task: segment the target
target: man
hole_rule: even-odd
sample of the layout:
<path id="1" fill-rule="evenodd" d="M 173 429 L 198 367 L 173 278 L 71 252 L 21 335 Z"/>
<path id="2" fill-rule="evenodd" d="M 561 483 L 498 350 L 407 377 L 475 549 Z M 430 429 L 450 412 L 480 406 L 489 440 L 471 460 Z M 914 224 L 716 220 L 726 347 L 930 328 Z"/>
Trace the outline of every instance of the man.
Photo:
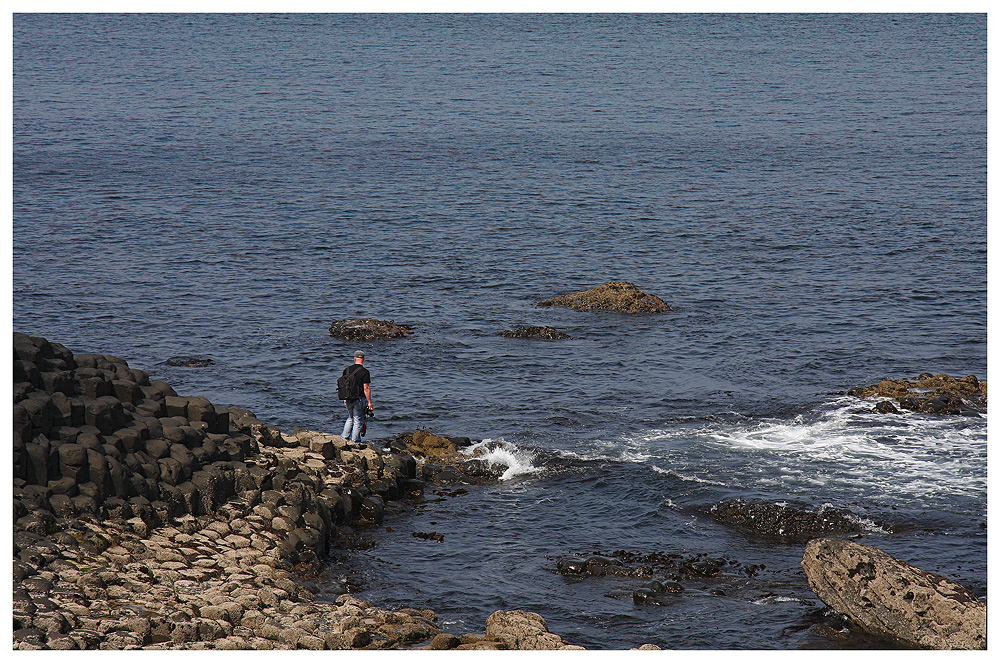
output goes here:
<path id="1" fill-rule="evenodd" d="M 365 422 L 365 412 L 366 408 L 374 411 L 371 394 L 370 379 L 370 372 L 363 367 L 365 356 L 363 351 L 359 350 L 354 353 L 354 364 L 349 366 L 345 370 L 343 374 L 354 373 L 355 382 L 363 387 L 363 394 L 357 398 L 344 401 L 348 414 L 344 429 L 341 438 L 355 442 L 359 442 Z"/>

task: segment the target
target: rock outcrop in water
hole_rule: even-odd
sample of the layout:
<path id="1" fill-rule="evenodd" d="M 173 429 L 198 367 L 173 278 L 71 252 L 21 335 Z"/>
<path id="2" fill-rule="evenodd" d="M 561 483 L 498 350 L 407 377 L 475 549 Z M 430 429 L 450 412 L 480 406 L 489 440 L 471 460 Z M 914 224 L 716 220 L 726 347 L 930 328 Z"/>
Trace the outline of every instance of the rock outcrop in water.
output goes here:
<path id="1" fill-rule="evenodd" d="M 441 484 L 464 483 L 479 483 L 485 481 L 496 481 L 502 474 L 503 470 L 490 464 L 479 458 L 461 453 L 458 449 L 472 446 L 472 440 L 464 437 L 452 437 L 437 435 L 425 430 L 418 430 L 412 433 L 399 434 L 387 443 L 387 448 L 412 455 L 418 459 L 418 471 L 424 480 Z"/>
<path id="2" fill-rule="evenodd" d="M 551 327 L 543 326 L 525 326 L 499 332 L 498 335 L 509 338 L 543 340 L 561 340 L 570 339 L 570 336 Z"/>
<path id="3" fill-rule="evenodd" d="M 711 508 L 711 515 L 716 521 L 759 536 L 790 542 L 804 542 L 819 535 L 837 533 L 854 533 L 863 531 L 860 518 L 846 511 L 825 507 L 817 511 L 780 504 L 761 502 L 754 503 L 738 499 L 718 503 Z"/>
<path id="4" fill-rule="evenodd" d="M 586 291 L 563 295 L 537 303 L 540 307 L 561 306 L 583 311 L 605 311 L 634 314 L 639 313 L 657 313 L 675 310 L 659 297 L 640 291 L 634 284 L 627 282 L 610 282 Z"/>
<path id="5" fill-rule="evenodd" d="M 822 538 L 808 542 L 802 562 L 810 586 L 820 599 L 865 631 L 905 647 L 929 649 L 986 649 L 986 606 L 964 587 L 942 576 L 927 572 L 899 560 L 876 548 L 833 538 Z"/>
<path id="6" fill-rule="evenodd" d="M 164 362 L 166 365 L 178 367 L 189 367 L 193 368 L 210 366 L 215 364 L 214 360 L 208 357 L 200 356 L 177 356 L 169 358 Z"/>
<path id="7" fill-rule="evenodd" d="M 911 380 L 901 379 L 885 379 L 876 384 L 849 390 L 846 394 L 860 398 L 881 397 L 895 399 L 903 409 L 922 413 L 977 416 L 987 410 L 987 382 L 978 380 L 973 374 L 959 379 L 943 374 L 925 373 Z M 890 413 L 894 410 L 886 406 L 887 402 L 883 402 L 878 404 L 881 412 Z"/>
<path id="8" fill-rule="evenodd" d="M 348 319 L 336 321 L 331 324 L 329 331 L 329 335 L 342 340 L 359 342 L 370 341 L 388 340 L 406 337 L 413 333 L 411 325 L 398 324 L 393 321 L 380 320 L 372 318 L 362 318 L 360 319 Z"/>
<path id="9" fill-rule="evenodd" d="M 185 397 L 114 356 L 74 353 L 58 343 L 14 333 L 13 410 L 13 643 L 17 650 L 150 649 L 411 649 L 429 640 L 437 648 L 506 648 L 512 645 L 501 640 L 477 647 L 487 636 L 442 634 L 433 611 L 412 609 L 384 610 L 343 592 L 334 602 L 314 600 L 329 550 L 357 545 L 358 528 L 381 523 L 387 501 L 421 495 L 423 487 L 413 456 L 349 442 L 331 434 L 296 429 L 287 435 L 244 409 L 219 407 L 200 397 Z"/>

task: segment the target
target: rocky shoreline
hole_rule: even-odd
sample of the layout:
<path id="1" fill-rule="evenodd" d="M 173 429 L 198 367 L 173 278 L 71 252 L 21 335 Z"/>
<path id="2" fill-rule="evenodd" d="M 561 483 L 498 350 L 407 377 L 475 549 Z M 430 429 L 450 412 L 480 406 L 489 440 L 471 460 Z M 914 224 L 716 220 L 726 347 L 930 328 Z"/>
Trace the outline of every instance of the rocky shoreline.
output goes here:
<path id="1" fill-rule="evenodd" d="M 219 407 L 200 397 L 183 396 L 117 357 L 73 352 L 59 344 L 15 332 L 13 372 L 13 646 L 15 650 L 207 649 L 211 650 L 330 649 L 583 649 L 550 632 L 542 615 L 518 610 L 494 612 L 481 633 L 445 633 L 433 611 L 408 608 L 389 610 L 358 599 L 328 577 L 331 552 L 359 546 L 364 529 L 382 523 L 389 503 L 422 500 L 425 487 L 497 480 L 497 469 L 461 450 L 473 441 L 420 430 L 396 436 L 382 450 L 326 433 L 297 429 L 285 434 L 244 409 Z M 985 605 L 958 585 L 895 560 L 876 549 L 824 537 L 857 533 L 857 517 L 850 513 L 734 500 L 715 505 L 708 516 L 755 536 L 806 543 L 802 566 L 816 595 L 864 631 L 902 646 L 920 648 L 985 648 Z M 620 575 L 645 582 L 633 592 L 634 603 L 669 605 L 689 582 L 728 576 L 752 576 L 761 569 L 729 559 L 616 551 L 560 558 L 553 571 L 569 577 Z M 937 379 L 954 391 L 956 382 L 985 399 L 985 383 Z M 433 540 L 438 534 L 415 532 L 414 536 Z"/>
<path id="2" fill-rule="evenodd" d="M 473 479 L 478 473 L 475 463 L 463 470 L 454 441 L 421 431 L 396 445 L 424 445 L 442 465 L 419 462 L 410 454 L 350 443 L 334 435 L 297 429 L 286 435 L 243 409 L 217 407 L 203 398 L 178 396 L 173 389 L 113 356 L 74 353 L 58 343 L 14 333 L 13 645 L 15 650 L 246 649 L 578 649 L 548 631 L 542 616 L 517 610 L 492 614 L 482 634 L 443 633 L 432 610 L 385 610 L 347 594 L 318 596 L 325 558 L 332 548 L 349 548 L 361 528 L 382 522 L 386 501 L 420 497 L 426 476 L 449 475 Z"/>

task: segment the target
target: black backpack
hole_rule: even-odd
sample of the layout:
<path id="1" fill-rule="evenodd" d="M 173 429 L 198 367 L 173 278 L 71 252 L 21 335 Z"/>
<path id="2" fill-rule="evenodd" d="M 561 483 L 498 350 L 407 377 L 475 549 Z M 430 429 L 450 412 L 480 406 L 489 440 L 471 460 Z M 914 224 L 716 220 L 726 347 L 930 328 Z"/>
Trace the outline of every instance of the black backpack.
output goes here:
<path id="1" fill-rule="evenodd" d="M 361 387 L 356 378 L 357 373 L 362 369 L 361 364 L 347 367 L 337 381 L 337 392 L 339 400 L 355 400 L 361 397 Z"/>

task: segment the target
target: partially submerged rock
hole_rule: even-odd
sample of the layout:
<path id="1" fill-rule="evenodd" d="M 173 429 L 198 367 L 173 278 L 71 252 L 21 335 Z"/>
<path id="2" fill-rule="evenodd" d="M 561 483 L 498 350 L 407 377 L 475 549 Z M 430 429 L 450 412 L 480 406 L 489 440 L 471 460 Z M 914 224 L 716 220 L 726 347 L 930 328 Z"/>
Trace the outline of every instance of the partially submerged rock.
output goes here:
<path id="1" fill-rule="evenodd" d="M 862 399 L 879 397 L 895 399 L 901 408 L 922 413 L 976 415 L 987 410 L 987 382 L 978 380 L 973 374 L 959 379 L 943 374 L 924 373 L 912 380 L 900 379 L 884 379 L 877 384 L 851 389 L 846 394 Z M 893 410 L 883 404 L 879 412 L 890 413 Z"/>
<path id="2" fill-rule="evenodd" d="M 616 576 L 647 579 L 659 576 L 665 581 L 676 582 L 682 580 L 713 578 L 729 573 L 752 576 L 764 567 L 756 565 L 743 565 L 737 561 L 700 553 L 693 556 L 664 552 L 641 553 L 619 550 L 606 555 L 598 554 L 564 557 L 558 560 L 556 569 L 561 575 L 575 577 L 593 577 Z"/>
<path id="3" fill-rule="evenodd" d="M 756 535 L 788 541 L 804 541 L 823 534 L 842 533 L 854 533 L 862 531 L 860 518 L 848 512 L 827 507 L 814 511 L 782 504 L 762 502 L 753 503 L 738 499 L 718 503 L 711 508 L 711 516 L 719 522 Z"/>
<path id="4" fill-rule="evenodd" d="M 490 482 L 499 480 L 506 468 L 478 457 L 483 451 L 477 450 L 472 456 L 458 451 L 473 444 L 472 440 L 466 437 L 451 437 L 438 435 L 422 429 L 409 433 L 402 433 L 387 442 L 386 448 L 398 453 L 411 454 L 417 464 L 417 471 L 424 481 L 442 485 Z"/>
<path id="5" fill-rule="evenodd" d="M 548 340 L 562 340 L 571 338 L 569 335 L 547 326 L 523 326 L 512 329 L 499 332 L 499 336 L 510 338 Z"/>
<path id="6" fill-rule="evenodd" d="M 336 321 L 331 324 L 329 331 L 331 336 L 349 341 L 362 341 L 385 340 L 401 338 L 412 334 L 412 326 L 396 323 L 391 320 L 387 321 L 370 318 L 363 318 L 359 319 L 347 319 Z"/>
<path id="7" fill-rule="evenodd" d="M 942 576 L 927 572 L 899 560 L 876 548 L 834 538 L 821 538 L 808 542 L 802 562 L 810 586 L 820 599 L 867 632 L 907 647 L 927 649 L 986 649 L 986 606 L 964 587 Z"/>
<path id="8" fill-rule="evenodd" d="M 539 303 L 538 307 L 561 306 L 583 311 L 607 311 L 625 313 L 656 313 L 675 310 L 659 297 L 640 291 L 634 284 L 627 282 L 610 282 L 586 291 L 559 296 Z"/>
<path id="9" fill-rule="evenodd" d="M 169 366 L 190 367 L 204 367 L 214 365 L 215 362 L 211 358 L 202 356 L 175 356 L 167 359 L 164 363 Z"/>

